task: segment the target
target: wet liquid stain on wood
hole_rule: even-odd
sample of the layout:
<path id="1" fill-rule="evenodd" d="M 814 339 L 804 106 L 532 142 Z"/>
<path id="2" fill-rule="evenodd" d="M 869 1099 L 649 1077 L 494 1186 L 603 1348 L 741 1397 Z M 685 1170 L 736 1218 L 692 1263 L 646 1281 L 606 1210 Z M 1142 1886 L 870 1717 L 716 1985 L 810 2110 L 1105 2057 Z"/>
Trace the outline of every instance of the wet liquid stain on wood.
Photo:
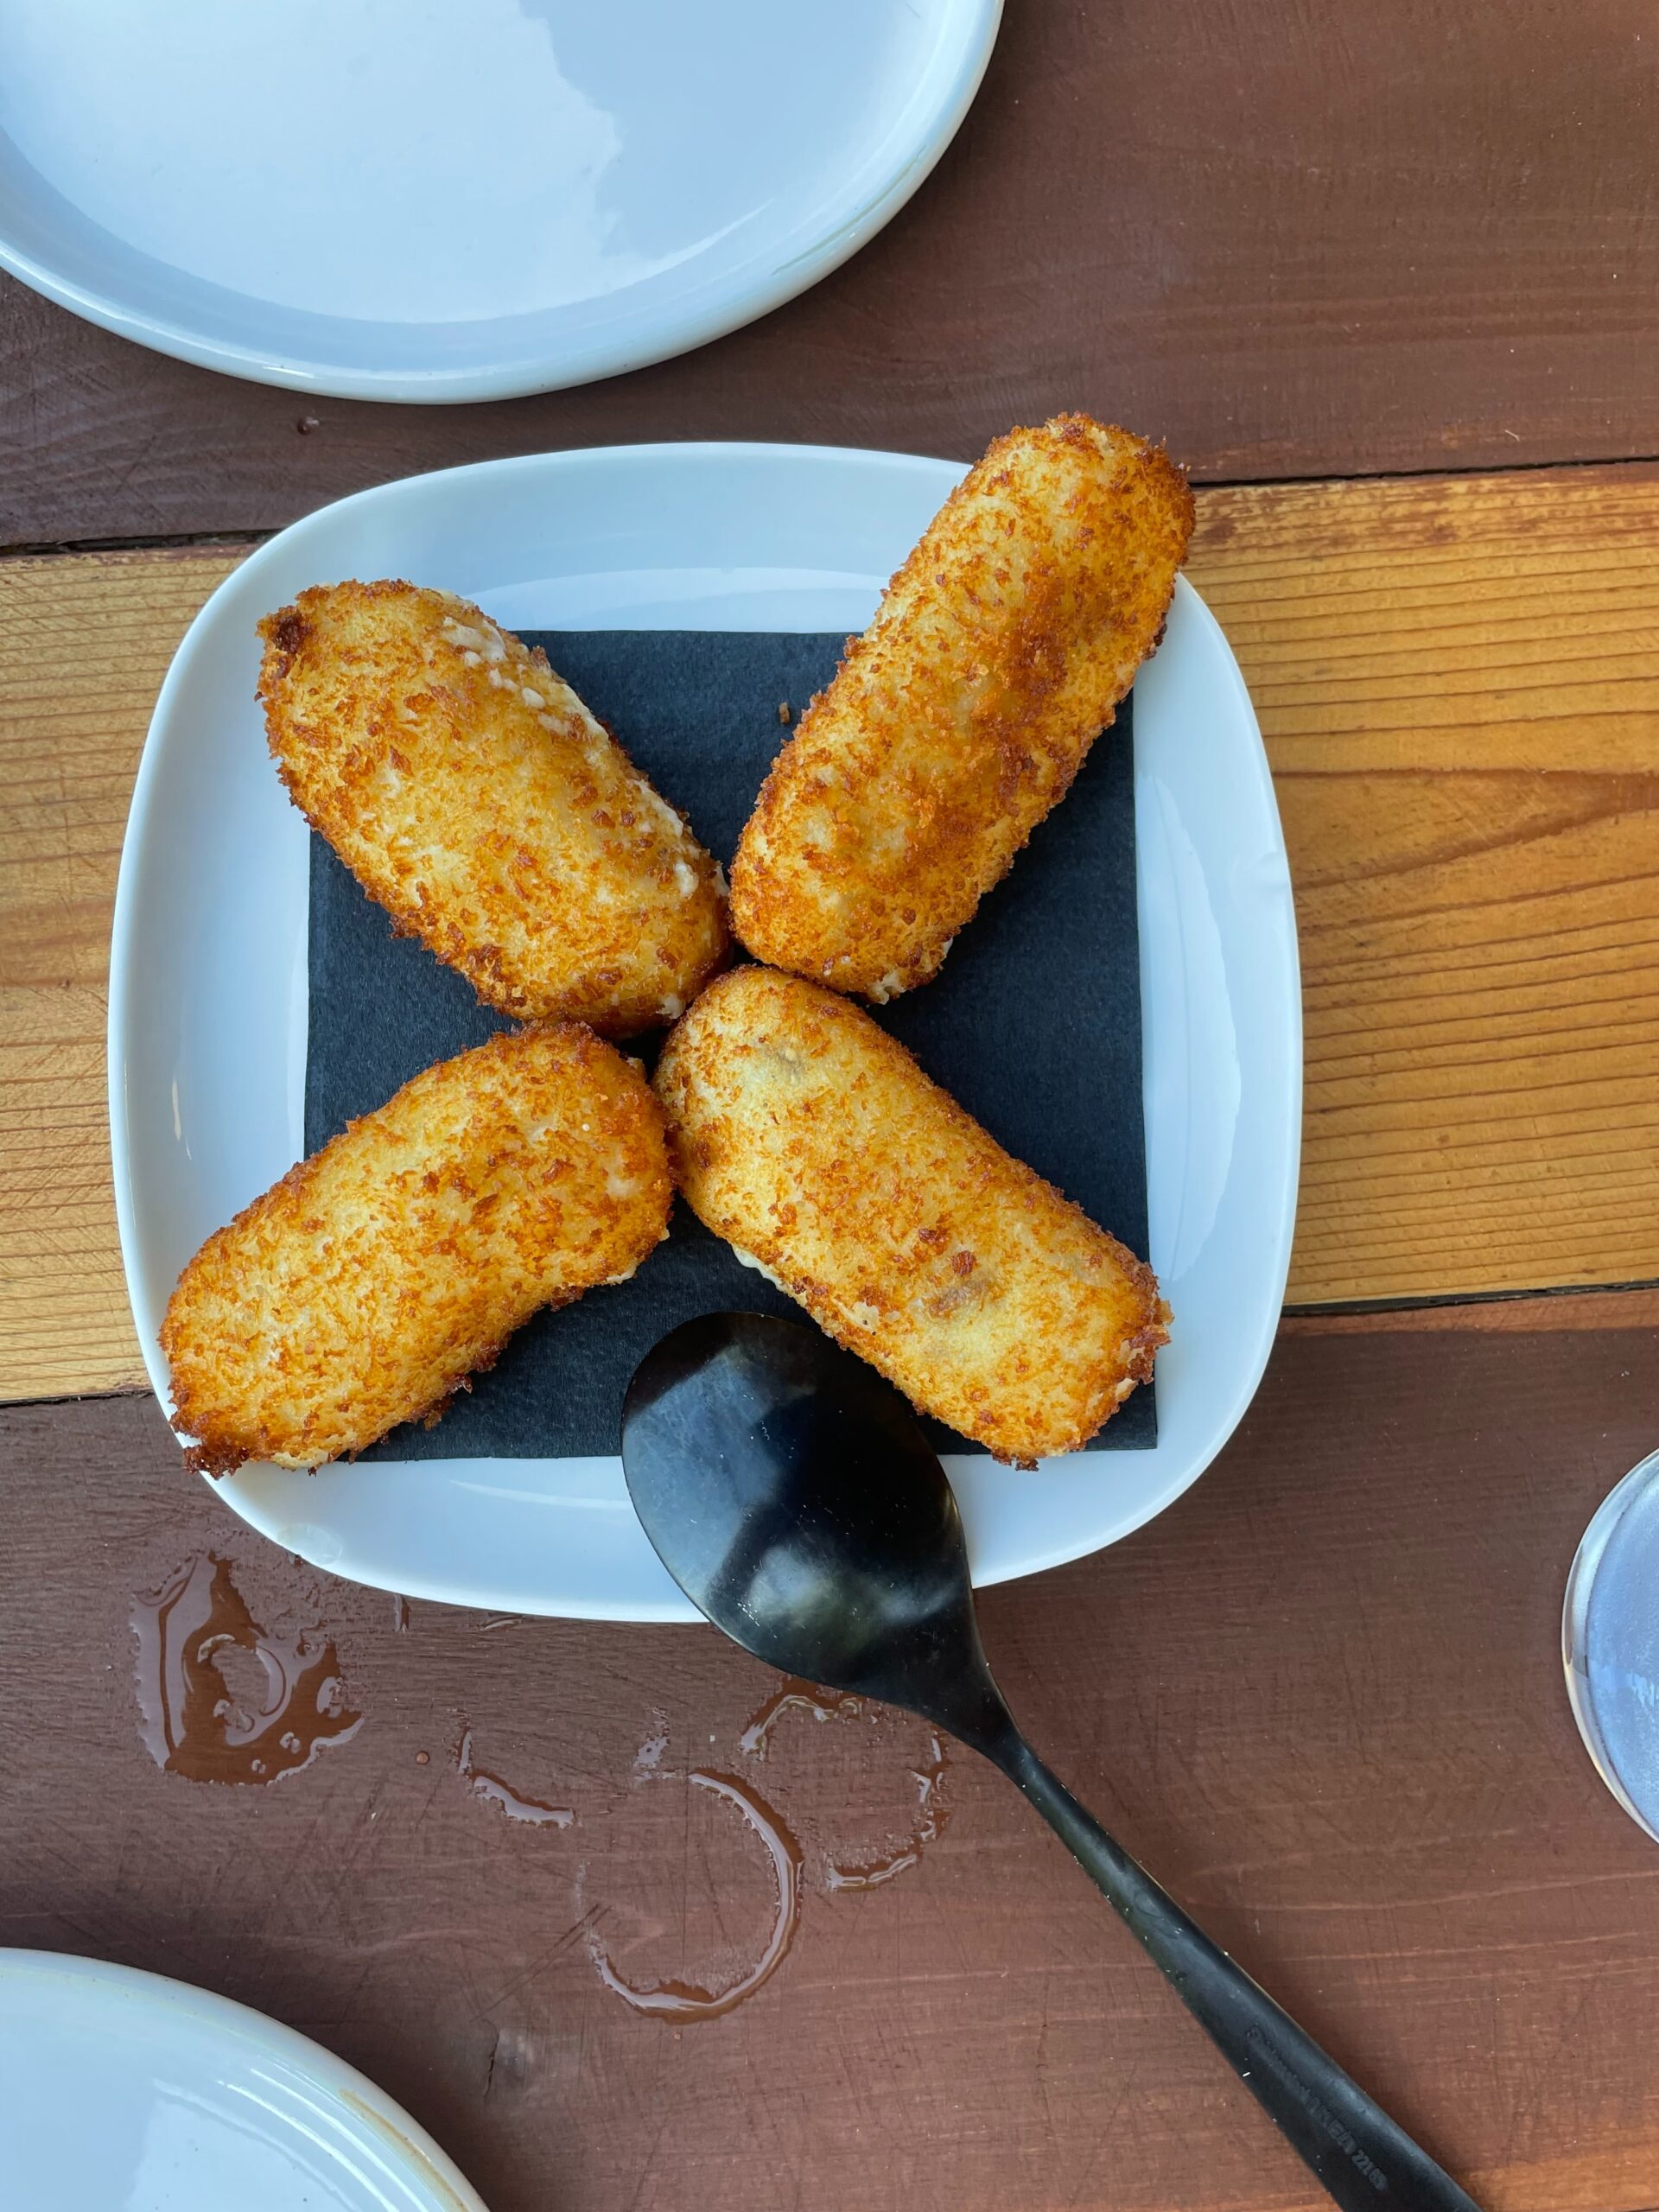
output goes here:
<path id="1" fill-rule="evenodd" d="M 159 1766 L 197 1782 L 261 1785 L 302 1770 L 328 1745 L 350 1740 L 364 1719 L 347 1702 L 335 1645 L 319 1625 L 273 1632 L 257 1621 L 234 1584 L 229 1560 L 206 1553 L 186 1560 L 156 1591 L 135 1598 L 130 1618 L 137 1642 L 136 1685 L 143 1740 Z M 722 2017 L 764 1986 L 787 1955 L 800 1923 L 804 1856 L 801 1844 L 776 1808 L 752 1783 L 728 1772 L 697 1768 L 683 1778 L 736 1812 L 764 1847 L 774 1880 L 775 1903 L 771 1928 L 755 1963 L 721 1988 L 674 1976 L 639 1986 L 624 1977 L 590 1925 L 588 1950 L 600 1982 L 633 2012 L 678 2025 Z M 948 1760 L 944 1739 L 931 1732 L 925 1759 L 912 1772 L 918 1793 L 918 1818 L 907 1838 L 886 1854 L 853 1864 L 821 1854 L 827 1891 L 872 1890 L 917 1864 L 949 1817 L 939 1794 Z M 775 1723 L 785 1713 L 802 1711 L 820 1722 L 883 1715 L 861 1698 L 786 1678 L 751 1717 L 737 1738 L 743 1755 L 764 1763 Z M 531 1796 L 474 1761 L 472 1724 L 464 1721 L 454 1754 L 455 1770 L 473 1796 L 516 1822 L 563 1831 L 575 1826 L 576 1811 Z M 652 1732 L 632 1763 L 635 1783 L 659 1779 L 669 1735 L 663 1715 L 652 1715 Z M 394 1599 L 393 1632 L 407 1632 L 408 1601 Z"/>
<path id="2" fill-rule="evenodd" d="M 636 1753 L 632 1770 L 634 1780 L 643 1779 L 656 1773 L 659 1769 L 668 1747 L 669 1738 L 666 1717 L 659 1712 L 653 1712 L 650 1718 L 650 1731 Z"/>
<path id="3" fill-rule="evenodd" d="M 595 1929 L 588 1929 L 588 1955 L 603 1985 L 634 2011 L 677 2024 L 715 2018 L 728 2012 L 760 1988 L 777 1969 L 792 1943 L 799 1919 L 802 1857 L 800 1847 L 777 1812 L 753 1786 L 732 1775 L 697 1769 L 686 1777 L 690 1785 L 710 1792 L 735 1808 L 760 1838 L 770 1857 L 778 1890 L 773 1925 L 758 1961 L 747 1972 L 719 1993 L 685 1980 L 669 1979 L 641 1987 L 627 1982 L 617 1971 Z"/>
<path id="4" fill-rule="evenodd" d="M 315 1626 L 285 1633 L 269 1631 L 257 1623 L 232 1580 L 228 1561 L 207 1553 L 185 1561 L 157 1592 L 136 1598 L 130 1619 L 137 1641 L 137 1689 L 143 1740 L 159 1767 L 197 1782 L 239 1784 L 265 1784 L 306 1768 L 327 1746 L 350 1739 L 363 1719 L 347 1706 L 334 1644 Z M 240 1653 L 239 1683 L 226 1671 Z"/>
<path id="5" fill-rule="evenodd" d="M 918 1817 L 910 1836 L 887 1853 L 861 1862 L 843 1864 L 824 1854 L 824 1885 L 830 1891 L 872 1889 L 918 1864 L 925 1847 L 943 1832 L 950 1815 L 939 1791 L 950 1763 L 944 1739 L 938 1731 L 930 1731 L 927 1753 L 921 1766 L 912 1770 L 918 1791 Z M 804 1711 L 819 1722 L 856 1717 L 865 1711 L 866 1701 L 855 1694 L 824 1689 L 798 1678 L 787 1678 L 748 1721 L 739 1739 L 741 1751 L 763 1761 L 766 1758 L 772 1726 L 783 1714 L 792 1710 Z"/>
<path id="6" fill-rule="evenodd" d="M 774 1722 L 789 1710 L 804 1710 L 822 1723 L 841 1717 L 855 1717 L 863 1710 L 863 1700 L 855 1694 L 823 1689 L 799 1678 L 785 1678 L 778 1691 L 763 1704 L 747 1723 L 739 1739 L 741 1752 L 762 1760 L 766 1758 L 770 1734 Z"/>
<path id="7" fill-rule="evenodd" d="M 497 1775 L 474 1766 L 472 1757 L 473 1731 L 470 1725 L 465 1726 L 455 1755 L 457 1770 L 474 1797 L 493 1806 L 514 1821 L 564 1829 L 575 1825 L 575 1810 L 554 1806 L 517 1791 Z"/>
<path id="8" fill-rule="evenodd" d="M 846 1865 L 826 1860 L 825 1882 L 830 1891 L 866 1890 L 876 1887 L 919 1862 L 925 1847 L 943 1832 L 949 1817 L 949 1808 L 940 1799 L 939 1789 L 949 1764 L 944 1738 L 937 1732 L 930 1732 L 928 1753 L 921 1766 L 912 1770 L 918 1792 L 918 1818 L 909 1840 L 888 1854 L 861 1863 Z"/>

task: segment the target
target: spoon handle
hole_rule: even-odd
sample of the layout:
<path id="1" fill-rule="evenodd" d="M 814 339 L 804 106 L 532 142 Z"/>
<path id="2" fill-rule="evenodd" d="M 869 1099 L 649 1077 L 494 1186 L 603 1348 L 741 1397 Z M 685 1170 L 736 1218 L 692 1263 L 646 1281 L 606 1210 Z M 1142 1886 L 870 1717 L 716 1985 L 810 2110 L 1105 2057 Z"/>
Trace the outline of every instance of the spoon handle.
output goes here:
<path id="1" fill-rule="evenodd" d="M 1189 1918 L 1159 1885 L 1105 1832 L 1023 1742 L 1016 1737 L 982 1745 L 1055 1830 L 1201 2022 L 1257 2100 L 1344 2212 L 1479 2212 L 1473 2201 L 1261 1987 Z"/>

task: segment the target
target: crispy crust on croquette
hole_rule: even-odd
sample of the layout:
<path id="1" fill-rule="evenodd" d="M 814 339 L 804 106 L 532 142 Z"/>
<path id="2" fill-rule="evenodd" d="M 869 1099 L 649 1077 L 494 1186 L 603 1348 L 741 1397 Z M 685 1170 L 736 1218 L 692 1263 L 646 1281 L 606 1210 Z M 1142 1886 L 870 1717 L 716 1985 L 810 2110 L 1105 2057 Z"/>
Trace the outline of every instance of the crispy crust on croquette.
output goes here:
<path id="1" fill-rule="evenodd" d="M 891 583 L 875 617 L 779 755 L 741 837 L 731 874 L 733 928 L 755 957 L 880 1002 L 926 981 L 1043 817 L 1060 801 L 1162 631 L 1193 521 L 1187 480 L 1160 447 L 1076 414 L 1000 437 L 950 497 Z"/>
<path id="2" fill-rule="evenodd" d="M 607 1035 L 624 1036 L 675 1018 L 726 958 L 728 943 L 720 873 L 681 817 L 630 764 L 626 753 L 545 660 L 465 601 L 403 582 L 315 586 L 259 624 L 265 647 L 258 686 L 271 751 L 289 795 L 396 925 L 466 976 L 483 1001 L 517 1018 L 580 1018 Z"/>
<path id="3" fill-rule="evenodd" d="M 191 1463 L 217 1475 L 254 1459 L 305 1468 L 360 1451 L 401 1421 L 436 1417 L 532 1313 L 629 1274 L 664 1235 L 672 1195 L 661 1110 L 639 1069 L 582 1025 L 561 1022 L 503 1034 L 416 1076 L 379 1109 L 354 1122 L 208 1239 L 185 1268 L 168 1307 L 160 1338 L 171 1371 L 176 1431 L 193 1440 Z"/>
<path id="4" fill-rule="evenodd" d="M 1082 1447 L 1151 1370 L 1169 1318 L 1151 1269 L 1029 1168 L 1010 1156 L 861 1008 L 824 988 L 775 970 L 744 966 L 715 981 L 671 1035 L 657 1072 L 677 1185 L 699 1217 L 797 1299 L 829 1333 L 874 1365 L 919 1407 L 1016 1465 Z"/>

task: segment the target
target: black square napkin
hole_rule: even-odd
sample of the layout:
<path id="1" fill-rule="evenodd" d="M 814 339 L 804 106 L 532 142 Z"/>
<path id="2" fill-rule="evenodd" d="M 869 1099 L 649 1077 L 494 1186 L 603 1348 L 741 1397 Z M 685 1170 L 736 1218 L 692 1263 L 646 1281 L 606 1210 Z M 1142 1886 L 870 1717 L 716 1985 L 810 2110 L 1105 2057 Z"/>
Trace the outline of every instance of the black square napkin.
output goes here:
<path id="1" fill-rule="evenodd" d="M 957 942 L 938 978 L 875 1016 L 993 1135 L 1142 1255 L 1147 1249 L 1130 701 L 1068 795 Z M 662 792 L 686 810 L 702 843 L 728 862 L 760 785 L 786 735 L 778 709 L 787 702 L 792 720 L 835 672 L 842 636 L 663 632 L 527 632 Z M 533 1319 L 433 1429 L 402 1427 L 365 1456 L 377 1459 L 565 1457 L 614 1452 L 623 1389 L 639 1358 L 682 1319 L 718 1309 L 798 1311 L 678 1204 L 670 1236 L 627 1283 L 592 1291 L 574 1306 Z M 308 1152 L 385 1101 L 412 1075 L 508 1025 L 416 941 L 400 938 L 320 837 L 312 838 L 306 1139 Z M 1091 1448 L 1150 1448 L 1157 1440 L 1154 1389 L 1142 1386 L 1108 1424 Z M 937 1427 L 942 1450 L 982 1449 Z M 657 1039 L 626 1047 L 653 1060 Z"/>

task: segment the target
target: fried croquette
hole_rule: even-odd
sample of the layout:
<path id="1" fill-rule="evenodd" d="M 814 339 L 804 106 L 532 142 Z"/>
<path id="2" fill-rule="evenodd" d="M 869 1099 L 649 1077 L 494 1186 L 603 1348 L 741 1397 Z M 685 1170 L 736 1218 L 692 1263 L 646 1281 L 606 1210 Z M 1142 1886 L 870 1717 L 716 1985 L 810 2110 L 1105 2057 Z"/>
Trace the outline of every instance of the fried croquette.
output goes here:
<path id="1" fill-rule="evenodd" d="M 1001 437 L 956 490 L 890 585 L 876 615 L 779 755 L 742 836 L 732 871 L 732 925 L 756 958 L 880 1002 L 926 982 L 1038 824 L 1059 801 L 1161 633 L 1193 522 L 1187 480 L 1163 450 L 1121 429 L 1071 415 Z"/>
<path id="2" fill-rule="evenodd" d="M 292 1171 L 204 1244 L 185 1269 L 166 1311 L 161 1341 L 171 1370 L 175 1430 L 194 1441 L 191 1462 L 216 1475 L 253 1459 L 305 1469 L 362 1450 L 401 1421 L 436 1416 L 469 1376 L 491 1365 L 507 1338 L 538 1309 L 572 1302 L 593 1286 L 625 1280 L 664 1235 L 672 1196 L 660 1109 L 639 1068 L 580 1024 L 551 1024 L 499 1036 L 426 1071 Z"/>
<path id="3" fill-rule="evenodd" d="M 742 967 L 715 981 L 669 1037 L 657 1074 L 677 1183 L 698 1217 L 802 1305 L 832 1337 L 873 1363 L 921 1408 L 1016 1465 L 1082 1447 L 1151 1370 L 1169 1317 L 1151 1269 L 1025 1165 L 1012 1158 L 861 1008 L 817 984 L 760 967 Z"/>
<path id="4" fill-rule="evenodd" d="M 663 800 L 549 662 L 467 602 L 445 593 L 393 582 L 313 588 L 259 624 L 265 647 L 259 686 L 271 750 L 289 793 L 372 898 L 471 982 L 482 1001 L 518 1018 L 579 1018 L 607 1035 L 624 1036 L 675 1018 L 725 958 L 728 943 L 720 873 L 679 814 Z"/>

